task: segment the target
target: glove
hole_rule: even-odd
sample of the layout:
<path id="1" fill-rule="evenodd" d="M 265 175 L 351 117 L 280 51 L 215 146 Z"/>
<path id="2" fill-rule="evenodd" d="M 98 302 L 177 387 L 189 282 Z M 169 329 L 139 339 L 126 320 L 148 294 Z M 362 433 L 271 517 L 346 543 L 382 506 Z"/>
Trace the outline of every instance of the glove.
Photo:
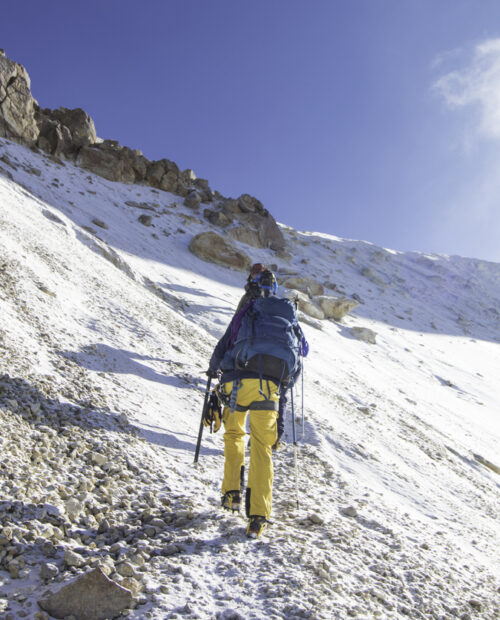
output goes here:
<path id="1" fill-rule="evenodd" d="M 209 368 L 206 372 L 207 377 L 212 378 L 217 378 L 218 374 L 218 371 Z"/>
<path id="2" fill-rule="evenodd" d="M 215 392 L 212 392 L 209 398 L 203 417 L 203 423 L 205 427 L 210 427 L 211 432 L 216 433 L 220 428 L 222 420 L 222 408 Z"/>

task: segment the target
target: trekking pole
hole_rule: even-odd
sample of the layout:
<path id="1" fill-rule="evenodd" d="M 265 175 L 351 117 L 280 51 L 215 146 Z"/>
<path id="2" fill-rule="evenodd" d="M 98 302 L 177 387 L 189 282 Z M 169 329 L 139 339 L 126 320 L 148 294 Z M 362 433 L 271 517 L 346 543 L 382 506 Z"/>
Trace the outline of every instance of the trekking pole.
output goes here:
<path id="1" fill-rule="evenodd" d="M 197 442 L 195 452 L 194 461 L 195 465 L 198 461 L 204 424 L 204 418 L 206 410 L 208 403 L 209 396 L 212 377 L 209 376 L 207 382 L 206 390 L 205 392 L 204 401 L 201 418 Z"/>
<path id="2" fill-rule="evenodd" d="M 294 451 L 294 461 L 295 483 L 296 506 L 299 510 L 299 497 L 298 474 L 298 447 L 296 439 L 295 414 L 294 408 L 293 387 L 291 390 L 292 423 L 292 431 Z"/>
<path id="3" fill-rule="evenodd" d="M 302 358 L 302 364 L 301 391 L 301 404 L 302 426 L 302 443 L 304 440 L 304 427 L 305 423 L 304 418 L 304 358 Z"/>

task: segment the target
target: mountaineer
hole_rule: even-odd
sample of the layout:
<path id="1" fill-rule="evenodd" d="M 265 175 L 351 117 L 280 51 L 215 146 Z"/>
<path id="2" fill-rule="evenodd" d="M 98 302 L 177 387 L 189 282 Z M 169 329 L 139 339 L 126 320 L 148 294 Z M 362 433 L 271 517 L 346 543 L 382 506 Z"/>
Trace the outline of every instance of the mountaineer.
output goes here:
<path id="1" fill-rule="evenodd" d="M 272 447 L 278 440 L 277 419 L 280 396 L 296 381 L 301 369 L 301 355 L 306 355 L 308 346 L 298 322 L 296 308 L 291 300 L 277 298 L 277 279 L 269 269 L 263 269 L 253 278 L 251 283 L 258 286 L 260 296 L 251 298 L 234 316 L 222 338 L 218 342 L 211 357 L 207 374 L 215 378 L 221 370 L 222 374 L 216 393 L 223 406 L 222 414 L 215 422 L 216 431 L 222 421 L 224 425 L 224 476 L 222 486 L 222 506 L 228 510 L 239 511 L 242 491 L 240 476 L 245 457 L 245 421 L 250 412 L 250 464 L 245 499 L 245 508 L 248 519 L 247 536 L 254 538 L 259 536 L 268 522 L 271 514 L 273 477 Z M 210 407 L 210 416 L 215 410 Z"/>

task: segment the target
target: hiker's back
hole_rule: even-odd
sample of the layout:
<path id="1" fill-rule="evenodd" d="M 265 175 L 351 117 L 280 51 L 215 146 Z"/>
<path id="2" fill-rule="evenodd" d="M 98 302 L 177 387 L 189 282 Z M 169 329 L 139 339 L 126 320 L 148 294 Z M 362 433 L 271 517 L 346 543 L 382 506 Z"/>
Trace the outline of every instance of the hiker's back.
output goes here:
<path id="1" fill-rule="evenodd" d="M 282 299 L 271 296 L 257 298 L 246 312 L 235 340 L 234 345 L 225 355 L 222 364 L 222 370 L 239 370 L 246 373 L 252 373 L 260 377 L 271 378 L 285 386 L 292 383 L 299 366 L 300 334 L 295 306 L 289 299 Z"/>

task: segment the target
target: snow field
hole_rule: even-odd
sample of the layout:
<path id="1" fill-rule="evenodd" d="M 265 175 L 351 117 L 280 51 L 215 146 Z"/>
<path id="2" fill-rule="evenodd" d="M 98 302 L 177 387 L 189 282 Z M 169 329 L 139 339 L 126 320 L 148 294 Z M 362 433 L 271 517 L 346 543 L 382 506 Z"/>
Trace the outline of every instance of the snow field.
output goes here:
<path id="1" fill-rule="evenodd" d="M 281 270 L 297 270 L 332 286 L 327 293 L 358 294 L 363 303 L 340 323 L 323 321 L 321 330 L 304 324 L 311 350 L 305 369 L 305 426 L 301 427 L 301 384 L 295 388 L 299 441 L 299 506 L 297 510 L 289 414 L 284 448 L 276 454 L 273 524 L 257 543 L 245 540 L 243 518 L 220 512 L 218 505 L 223 462 L 221 434 L 204 435 L 199 466 L 192 463 L 206 378 L 203 373 L 216 340 L 223 332 L 240 297 L 245 275 L 200 261 L 186 249 L 192 235 L 212 227 L 200 214 L 185 208 L 178 197 L 146 187 L 117 185 L 0 139 L 0 345 L 2 349 L 0 372 L 33 387 L 43 380 L 50 384 L 52 404 L 85 407 L 98 427 L 79 431 L 96 450 L 123 451 L 134 466 L 128 474 L 138 502 L 147 493 L 168 502 L 176 516 L 146 544 L 150 551 L 140 573 L 141 603 L 128 617 L 269 618 L 411 618 L 498 617 L 499 475 L 483 462 L 499 466 L 500 404 L 496 379 L 500 365 L 500 265 L 472 259 L 390 251 L 367 243 L 283 228 L 294 259 L 280 262 L 271 251 L 245 247 L 255 261 L 277 263 Z M 37 607 L 37 555 L 24 578 L 15 580 L 0 570 L 1 591 L 16 611 L 19 591 Z M 349 330 L 354 326 L 368 327 L 377 333 L 377 345 L 356 341 Z M 62 465 L 44 473 L 62 482 L 79 473 Z M 56 493 L 36 498 L 65 511 Z M 145 227 L 136 220 L 143 211 L 153 215 L 153 227 Z M 21 457 L 7 452 L 6 464 L 14 470 Z M 129 500 L 117 481 L 115 502 Z M 37 433 L 37 420 L 23 426 L 24 434 Z M 167 556 L 152 552 L 172 545 L 178 550 Z M 117 432 L 115 426 L 123 414 L 130 423 Z M 8 403 L 0 402 L 6 421 L 11 414 Z M 116 519 L 129 519 L 116 507 Z M 72 575 L 61 572 L 62 583 Z"/>

